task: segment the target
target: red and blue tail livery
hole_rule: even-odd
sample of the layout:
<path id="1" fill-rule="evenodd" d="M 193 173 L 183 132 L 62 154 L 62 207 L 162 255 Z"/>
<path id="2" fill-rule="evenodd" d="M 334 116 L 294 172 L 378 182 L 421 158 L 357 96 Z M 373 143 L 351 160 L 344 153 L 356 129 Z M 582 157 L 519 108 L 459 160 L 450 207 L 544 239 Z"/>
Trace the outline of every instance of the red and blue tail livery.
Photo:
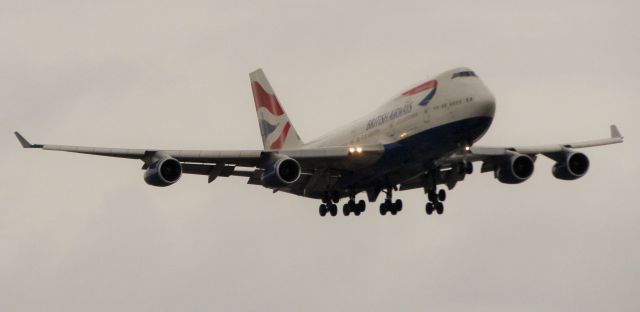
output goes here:
<path id="1" fill-rule="evenodd" d="M 260 130 L 263 143 L 265 149 L 275 150 L 295 148 L 304 145 L 283 109 L 273 89 L 267 79 L 263 71 L 259 69 L 250 74 L 251 83 L 258 120 Z"/>

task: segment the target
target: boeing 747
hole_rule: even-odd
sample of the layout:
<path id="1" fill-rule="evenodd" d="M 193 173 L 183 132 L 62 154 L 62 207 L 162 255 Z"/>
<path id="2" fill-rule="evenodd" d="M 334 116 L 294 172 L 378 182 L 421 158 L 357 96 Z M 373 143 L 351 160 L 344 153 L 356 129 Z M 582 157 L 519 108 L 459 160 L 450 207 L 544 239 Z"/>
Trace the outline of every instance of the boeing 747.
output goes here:
<path id="1" fill-rule="evenodd" d="M 419 188 L 424 190 L 428 199 L 424 209 L 427 214 L 442 214 L 447 194 L 442 185 L 450 190 L 474 170 L 473 163 L 481 163 L 481 172 L 492 172 L 499 182 L 510 184 L 522 183 L 533 175 L 536 156 L 543 155 L 556 162 L 551 171 L 554 177 L 564 180 L 574 180 L 586 175 L 590 164 L 588 157 L 577 149 L 623 142 L 623 138 L 615 125 L 611 125 L 609 138 L 582 142 L 534 146 L 483 147 L 474 145 L 488 130 L 494 117 L 495 105 L 494 96 L 475 73 L 467 68 L 457 68 L 443 73 L 401 93 L 368 115 L 313 141 L 306 143 L 301 139 L 262 70 L 251 72 L 250 79 L 264 148 L 253 150 L 170 150 L 109 148 L 40 144 L 32 144 L 16 131 L 15 133 L 22 147 L 142 160 L 145 183 L 162 188 L 176 183 L 183 174 L 205 175 L 210 183 L 219 177 L 238 176 L 248 178 L 248 183 L 283 192 L 320 200 L 319 212 L 321 216 L 338 214 L 337 203 L 342 199 L 347 199 L 342 208 L 343 215 L 359 215 L 365 211 L 366 203 L 363 199 L 356 201 L 358 195 L 365 192 L 368 202 L 375 202 L 382 192 L 385 198 L 378 208 L 381 215 L 395 215 L 404 208 L 401 199 L 392 200 L 395 192 Z"/>

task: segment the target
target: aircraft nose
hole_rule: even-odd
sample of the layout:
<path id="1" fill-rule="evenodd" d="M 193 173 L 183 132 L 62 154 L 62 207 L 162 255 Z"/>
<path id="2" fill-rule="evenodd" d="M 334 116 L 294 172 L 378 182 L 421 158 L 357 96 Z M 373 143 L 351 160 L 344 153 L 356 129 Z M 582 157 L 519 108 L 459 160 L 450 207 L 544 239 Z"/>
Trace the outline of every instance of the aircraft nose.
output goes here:
<path id="1" fill-rule="evenodd" d="M 478 99 L 477 110 L 478 115 L 483 116 L 489 117 L 493 118 L 495 113 L 495 98 L 491 93 L 487 92 L 488 93 Z"/>

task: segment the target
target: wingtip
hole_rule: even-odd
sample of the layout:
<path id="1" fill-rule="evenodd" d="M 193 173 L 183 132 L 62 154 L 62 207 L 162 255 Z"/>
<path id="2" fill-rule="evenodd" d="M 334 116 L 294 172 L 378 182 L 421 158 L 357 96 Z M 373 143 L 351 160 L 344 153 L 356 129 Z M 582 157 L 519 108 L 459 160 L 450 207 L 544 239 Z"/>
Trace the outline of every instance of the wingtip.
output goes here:
<path id="1" fill-rule="evenodd" d="M 618 138 L 622 139 L 623 137 L 615 124 L 610 126 L 611 137 L 614 138 Z"/>
<path id="2" fill-rule="evenodd" d="M 32 144 L 17 131 L 14 131 L 14 134 L 17 138 L 23 148 L 41 148 L 42 146 L 43 145 Z"/>

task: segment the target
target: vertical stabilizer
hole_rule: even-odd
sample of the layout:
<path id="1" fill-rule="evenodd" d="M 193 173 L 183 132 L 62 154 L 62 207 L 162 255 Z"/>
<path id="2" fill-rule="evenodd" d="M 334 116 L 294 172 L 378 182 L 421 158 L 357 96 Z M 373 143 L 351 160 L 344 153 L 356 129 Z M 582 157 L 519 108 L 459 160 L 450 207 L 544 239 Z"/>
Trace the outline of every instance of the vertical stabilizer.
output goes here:
<path id="1" fill-rule="evenodd" d="M 269 150 L 290 149 L 300 147 L 303 143 L 277 98 L 274 91 L 263 72 L 262 68 L 250 73 L 250 77 L 260 130 L 265 150 Z"/>

